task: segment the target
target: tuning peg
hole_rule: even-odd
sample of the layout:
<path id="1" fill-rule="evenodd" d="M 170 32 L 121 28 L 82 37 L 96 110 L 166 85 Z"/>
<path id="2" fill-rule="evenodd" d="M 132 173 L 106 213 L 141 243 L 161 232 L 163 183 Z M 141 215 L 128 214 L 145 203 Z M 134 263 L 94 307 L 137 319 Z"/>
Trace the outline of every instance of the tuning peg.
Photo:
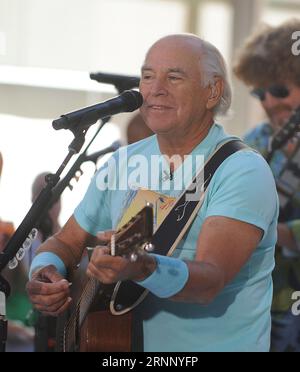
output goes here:
<path id="1" fill-rule="evenodd" d="M 74 178 L 76 181 L 77 182 L 78 182 L 80 178 L 83 174 L 83 173 L 82 169 L 78 169 L 75 174 Z"/>
<path id="2" fill-rule="evenodd" d="M 132 262 L 132 263 L 137 261 L 138 257 L 139 256 L 135 253 L 131 253 L 130 256 L 130 262 Z"/>
<path id="3" fill-rule="evenodd" d="M 148 252 L 153 252 L 155 248 L 155 246 L 151 243 L 146 243 L 144 247 L 144 250 Z"/>

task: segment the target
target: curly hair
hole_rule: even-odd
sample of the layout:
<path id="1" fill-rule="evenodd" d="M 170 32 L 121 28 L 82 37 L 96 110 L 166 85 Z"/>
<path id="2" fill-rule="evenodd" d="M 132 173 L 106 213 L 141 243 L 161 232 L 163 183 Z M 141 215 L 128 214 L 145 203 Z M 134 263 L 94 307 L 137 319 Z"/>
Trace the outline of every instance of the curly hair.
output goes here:
<path id="1" fill-rule="evenodd" d="M 233 70 L 236 76 L 248 85 L 257 86 L 265 86 L 271 83 L 278 82 L 292 82 L 300 87 L 300 56 L 295 56 L 292 52 L 292 45 L 296 41 L 292 39 L 292 34 L 296 31 L 300 31 L 300 19 L 292 19 L 276 27 L 265 25 L 256 33 L 248 39 L 238 54 Z"/>

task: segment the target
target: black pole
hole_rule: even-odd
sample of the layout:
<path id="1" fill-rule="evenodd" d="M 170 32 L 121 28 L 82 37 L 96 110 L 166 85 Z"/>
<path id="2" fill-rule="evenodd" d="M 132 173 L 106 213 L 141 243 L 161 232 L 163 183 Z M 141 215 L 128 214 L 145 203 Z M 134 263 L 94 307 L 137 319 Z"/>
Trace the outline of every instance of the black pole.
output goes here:
<path id="1" fill-rule="evenodd" d="M 55 174 L 50 174 L 46 176 L 46 180 L 47 184 L 35 200 L 27 214 L 7 244 L 4 249 L 0 254 L 0 351 L 5 351 L 5 346 L 7 338 L 7 322 L 5 308 L 6 310 L 6 299 L 9 295 L 10 289 L 9 285 L 5 279 L 1 275 L 2 271 L 12 259 L 14 259 L 20 249 L 41 215 L 49 203 L 53 194 L 53 189 L 59 181 L 61 174 L 72 157 L 72 156 L 80 151 L 85 139 L 86 130 L 73 131 L 75 137 L 69 147 L 69 151 L 67 156 L 64 160 Z"/>
<path id="2" fill-rule="evenodd" d="M 9 296 L 10 292 L 10 287 L 8 282 L 0 275 L 0 352 L 4 352 L 7 338 L 7 330 L 6 307 L 6 298 Z"/>
<path id="3" fill-rule="evenodd" d="M 48 200 L 48 202 L 45 208 L 43 214 L 39 218 L 37 222 L 38 223 L 44 219 L 49 210 L 59 199 L 64 190 L 69 186 L 71 181 L 76 173 L 76 172 L 80 171 L 80 167 L 84 162 L 89 160 L 94 161 L 94 157 L 86 155 L 87 151 L 98 134 L 103 127 L 110 119 L 110 117 L 103 119 L 99 127 L 94 135 L 84 150 L 79 156 L 74 163 L 62 180 L 58 183 L 52 191 L 51 196 Z M 101 155 L 101 151 L 99 151 L 99 156 Z"/>

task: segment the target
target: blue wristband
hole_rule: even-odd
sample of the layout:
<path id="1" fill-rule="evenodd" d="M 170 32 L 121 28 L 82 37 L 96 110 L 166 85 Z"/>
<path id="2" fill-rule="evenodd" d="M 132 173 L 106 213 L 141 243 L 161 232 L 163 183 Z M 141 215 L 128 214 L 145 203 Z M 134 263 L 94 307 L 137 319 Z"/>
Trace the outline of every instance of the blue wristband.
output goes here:
<path id="1" fill-rule="evenodd" d="M 142 281 L 136 281 L 136 283 L 142 286 L 147 289 L 151 292 L 158 297 L 162 298 L 166 298 L 171 297 L 182 290 L 185 285 L 187 281 L 189 276 L 189 272 L 187 264 L 183 261 L 179 259 L 155 254 L 152 254 L 155 258 L 157 262 L 157 266 L 155 271 L 148 277 Z"/>
<path id="2" fill-rule="evenodd" d="M 66 277 L 67 271 L 64 263 L 59 256 L 51 252 L 43 252 L 34 257 L 34 258 L 31 265 L 29 274 L 29 278 L 31 279 L 32 273 L 38 269 L 39 268 L 44 267 L 50 265 L 54 265 L 59 273 L 64 277 Z"/>

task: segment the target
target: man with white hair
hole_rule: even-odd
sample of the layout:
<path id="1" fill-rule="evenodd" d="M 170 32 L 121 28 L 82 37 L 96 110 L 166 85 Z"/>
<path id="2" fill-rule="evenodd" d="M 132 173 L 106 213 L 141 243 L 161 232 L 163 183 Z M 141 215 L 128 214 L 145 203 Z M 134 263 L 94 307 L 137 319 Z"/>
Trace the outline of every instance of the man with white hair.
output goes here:
<path id="1" fill-rule="evenodd" d="M 276 240 L 276 223 L 278 211 L 276 190 L 272 175 L 264 159 L 249 148 L 234 153 L 225 159 L 216 171 L 210 182 L 201 207 L 188 230 L 177 246 L 171 257 L 155 254 L 144 254 L 134 263 L 126 258 L 112 255 L 106 246 L 97 246 L 93 253 L 87 271 L 88 275 L 106 284 L 131 279 L 150 291 L 144 302 L 135 309 L 135 322 L 143 323 L 143 351 L 268 351 L 270 338 L 270 310 L 272 295 L 271 271 L 274 265 L 274 247 Z M 148 51 L 141 72 L 140 91 L 144 100 L 141 113 L 147 125 L 156 135 L 126 147 L 128 159 L 135 155 L 143 156 L 150 160 L 151 155 L 160 155 L 171 158 L 175 155 L 182 160 L 181 164 L 168 164 L 170 177 L 160 177 L 158 191 L 169 197 L 178 197 L 180 191 L 164 189 L 164 182 L 173 183 L 181 172 L 187 160 L 186 156 L 203 156 L 206 162 L 220 145 L 232 139 L 215 120 L 216 114 L 225 114 L 231 103 L 231 91 L 223 58 L 215 47 L 194 35 L 181 34 L 167 36 L 157 41 Z M 96 241 L 96 235 L 102 242 L 111 239 L 111 230 L 115 229 L 120 219 L 119 211 L 132 202 L 125 189 L 100 190 L 96 175 L 83 200 L 62 230 L 44 244 L 35 259 L 31 269 L 31 279 L 27 286 L 28 292 L 37 309 L 48 314 L 56 315 L 64 311 L 70 303 L 68 282 L 63 280 L 66 270 L 76 265 L 84 247 Z M 119 151 L 113 155 L 117 164 L 123 161 Z M 129 170 L 122 166 L 122 172 Z M 42 283 L 46 277 L 49 283 Z M 116 177 L 122 178 L 122 173 Z"/>

